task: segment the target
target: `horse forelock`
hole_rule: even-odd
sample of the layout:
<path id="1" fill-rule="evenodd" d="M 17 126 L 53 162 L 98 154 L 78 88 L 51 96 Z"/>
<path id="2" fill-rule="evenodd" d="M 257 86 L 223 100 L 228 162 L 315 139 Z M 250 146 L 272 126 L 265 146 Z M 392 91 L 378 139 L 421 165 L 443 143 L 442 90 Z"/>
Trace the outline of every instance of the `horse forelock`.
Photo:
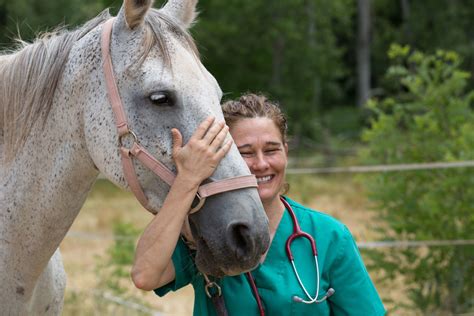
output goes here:
<path id="1" fill-rule="evenodd" d="M 190 33 L 184 28 L 159 10 L 151 8 L 145 18 L 145 22 L 147 27 L 143 44 L 143 50 L 139 56 L 138 66 L 142 63 L 153 47 L 157 45 L 159 50 L 163 55 L 165 65 L 171 67 L 171 58 L 169 49 L 166 38 L 166 33 L 171 33 L 176 39 L 180 40 L 184 47 L 191 51 L 194 56 L 199 60 L 199 53 L 196 45 Z"/>

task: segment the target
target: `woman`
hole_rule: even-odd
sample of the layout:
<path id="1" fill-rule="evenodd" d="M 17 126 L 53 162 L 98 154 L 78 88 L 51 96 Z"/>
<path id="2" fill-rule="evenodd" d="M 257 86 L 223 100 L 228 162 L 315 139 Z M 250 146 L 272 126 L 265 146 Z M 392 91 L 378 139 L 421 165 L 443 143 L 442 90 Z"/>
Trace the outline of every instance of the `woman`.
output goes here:
<path id="1" fill-rule="evenodd" d="M 281 195 L 285 187 L 285 172 L 288 158 L 287 131 L 286 119 L 278 107 L 263 96 L 250 94 L 242 96 L 238 101 L 227 101 L 223 106 L 224 115 L 235 143 L 250 170 L 257 178 L 259 194 L 269 220 L 271 244 L 258 267 L 248 274 L 222 278 L 219 282 L 229 315 L 320 315 L 385 315 L 385 310 L 366 270 L 352 236 L 345 226 L 330 216 L 309 209 Z M 183 148 L 181 137 L 177 130 L 173 130 L 174 143 L 173 154 L 178 170 L 177 180 L 173 185 L 161 211 L 146 229 L 138 244 L 132 277 L 137 287 L 147 290 L 155 289 L 156 293 L 161 296 L 191 283 L 195 290 L 194 315 L 216 315 L 215 308 L 211 300 L 207 298 L 204 290 L 205 282 L 193 263 L 191 251 L 179 237 L 181 229 L 199 183 L 211 175 L 216 165 L 229 149 L 231 142 L 224 141 L 227 130 L 223 123 L 213 123 L 209 118 L 203 123 L 190 141 Z M 297 277 L 286 251 L 286 243 L 295 226 L 292 214 L 303 231 L 311 235 L 316 242 L 318 253 L 317 266 L 309 243 L 305 238 L 295 239 L 291 246 Z M 206 154 L 198 154 L 202 151 L 197 144 L 211 148 Z M 318 290 L 317 302 L 313 299 Z"/>

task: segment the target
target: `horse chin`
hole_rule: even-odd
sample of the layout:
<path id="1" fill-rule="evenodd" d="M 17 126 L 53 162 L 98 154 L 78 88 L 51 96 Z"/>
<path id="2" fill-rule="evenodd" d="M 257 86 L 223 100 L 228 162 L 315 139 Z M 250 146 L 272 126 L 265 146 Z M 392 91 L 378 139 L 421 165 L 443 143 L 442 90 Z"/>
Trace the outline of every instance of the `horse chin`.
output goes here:
<path id="1" fill-rule="evenodd" d="M 224 269 L 211 260 L 205 259 L 209 257 L 203 254 L 198 250 L 196 256 L 195 261 L 197 269 L 202 273 L 211 276 L 219 278 L 223 277 L 227 275 L 228 275 Z"/>
<path id="2" fill-rule="evenodd" d="M 224 262 L 220 264 L 218 262 L 215 255 L 212 252 L 206 242 L 202 239 L 200 239 L 197 244 L 197 248 L 195 260 L 196 266 L 199 271 L 207 275 L 213 276 L 218 278 L 226 276 L 235 276 L 252 270 L 257 267 L 259 263 L 253 264 L 254 260 L 249 261 L 245 262 L 232 260 L 228 262 Z"/>
<path id="3" fill-rule="evenodd" d="M 220 278 L 226 276 L 226 273 L 221 269 L 217 267 L 209 267 L 208 265 L 204 265 L 202 264 L 198 261 L 196 261 L 196 264 L 197 268 L 200 272 L 209 276 L 214 276 L 212 277 Z"/>

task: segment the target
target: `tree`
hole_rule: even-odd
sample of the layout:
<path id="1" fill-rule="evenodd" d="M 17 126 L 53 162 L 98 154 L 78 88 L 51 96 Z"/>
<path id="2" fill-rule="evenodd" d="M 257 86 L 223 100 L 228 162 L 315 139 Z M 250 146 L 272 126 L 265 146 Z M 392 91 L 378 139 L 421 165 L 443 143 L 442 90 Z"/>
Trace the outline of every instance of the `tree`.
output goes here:
<path id="1" fill-rule="evenodd" d="M 402 0 L 398 1 L 386 0 L 373 1 L 372 42 L 372 82 L 376 90 L 376 94 L 381 96 L 384 92 L 381 88 L 384 75 L 390 64 L 386 52 L 392 43 L 399 43 L 405 45 L 409 45 L 415 49 L 430 53 L 434 53 L 439 49 L 454 51 L 463 57 L 462 68 L 474 74 L 474 40 L 472 31 L 474 27 L 474 7 L 471 0 L 444 1 L 446 0 L 416 1 Z M 468 82 L 469 87 L 474 88 L 474 79 L 472 76 Z"/>
<path id="2" fill-rule="evenodd" d="M 62 24 L 73 25 L 78 25 L 92 18 L 101 11 L 104 5 L 92 0 L 54 0 L 28 0 L 6 1 L 0 0 L 0 43 L 4 46 L 11 46 L 18 37 L 29 42 L 36 37 L 38 33 L 48 31 Z"/>
<path id="3" fill-rule="evenodd" d="M 370 80 L 371 76 L 370 65 L 370 34 L 371 30 L 370 15 L 370 0 L 358 0 L 358 26 L 357 59 L 358 90 L 357 97 L 357 104 L 360 108 L 367 102 L 370 96 L 370 87 L 371 89 Z"/>
<path id="4" fill-rule="evenodd" d="M 445 161 L 474 160 L 474 91 L 467 91 L 469 74 L 459 69 L 461 61 L 457 53 L 440 50 L 430 56 L 417 51 L 411 51 L 409 47 L 394 45 L 388 53 L 395 64 L 387 71 L 387 97 L 380 100 L 373 99 L 369 104 L 374 114 L 370 126 L 363 134 L 363 139 L 368 145 L 362 156 L 365 162 L 372 164 L 388 164 Z M 390 229 L 385 231 L 385 238 L 399 240 L 437 240 L 472 239 L 472 228 L 474 224 L 474 170 L 469 168 L 390 173 L 384 173 L 364 178 L 370 198 Z M 387 278 L 403 277 L 409 288 L 409 297 L 413 305 L 425 314 L 435 315 L 456 314 L 474 311 L 472 293 L 474 293 L 474 246 L 454 247 L 432 247 L 421 250 L 412 248 L 384 253 L 371 253 L 374 264 L 383 270 Z"/>
<path id="5" fill-rule="evenodd" d="M 355 9 L 354 0 L 323 1 L 319 0 L 270 1 L 243 0 L 202 0 L 199 5 L 201 9 L 200 21 L 192 31 L 201 50 L 204 64 L 216 77 L 228 98 L 233 98 L 246 91 L 260 91 L 268 94 L 273 98 L 279 100 L 291 119 L 292 133 L 316 139 L 320 136 L 316 127 L 319 123 L 319 113 L 347 101 L 345 87 L 341 83 L 351 70 L 343 62 L 345 50 L 338 40 L 342 36 L 350 37 Z"/>

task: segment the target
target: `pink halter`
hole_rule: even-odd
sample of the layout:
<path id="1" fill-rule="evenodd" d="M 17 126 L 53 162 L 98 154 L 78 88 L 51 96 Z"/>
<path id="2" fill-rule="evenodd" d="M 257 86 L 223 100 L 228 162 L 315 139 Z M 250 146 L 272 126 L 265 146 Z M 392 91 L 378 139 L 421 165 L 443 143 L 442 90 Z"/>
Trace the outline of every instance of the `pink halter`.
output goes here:
<path id="1" fill-rule="evenodd" d="M 126 117 L 123 106 L 115 79 L 110 52 L 110 40 L 114 17 L 104 23 L 101 39 L 101 44 L 103 63 L 103 68 L 106 84 L 108 98 L 115 116 L 116 124 L 118 131 L 121 157 L 125 178 L 131 190 L 143 207 L 155 215 L 157 212 L 150 208 L 148 200 L 143 191 L 140 185 L 133 165 L 132 156 L 133 156 L 170 186 L 172 185 L 175 178 L 175 174 L 162 163 L 156 159 L 144 148 L 140 144 L 137 136 L 128 126 Z M 245 175 L 216 181 L 201 185 L 199 188 L 196 196 L 199 201 L 198 205 L 192 208 L 189 213 L 193 213 L 199 210 L 204 204 L 206 197 L 220 193 L 244 188 L 257 187 L 257 182 L 254 175 Z M 131 148 L 124 147 L 122 139 L 126 136 L 132 136 L 134 141 Z"/>

